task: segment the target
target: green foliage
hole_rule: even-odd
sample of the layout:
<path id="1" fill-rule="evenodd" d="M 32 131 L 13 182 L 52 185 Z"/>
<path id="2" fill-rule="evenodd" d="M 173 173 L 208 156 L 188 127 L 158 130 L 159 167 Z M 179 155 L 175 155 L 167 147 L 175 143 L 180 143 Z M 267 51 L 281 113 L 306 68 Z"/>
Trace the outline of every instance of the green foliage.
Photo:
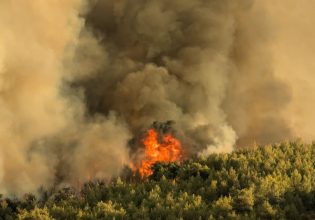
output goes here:
<path id="1" fill-rule="evenodd" d="M 253 192 L 254 191 L 253 188 L 244 188 L 246 189 L 238 190 L 237 189 L 236 194 L 234 197 L 234 204 L 233 206 L 236 211 L 241 212 L 249 212 L 253 210 L 254 202 L 255 200 Z"/>
<path id="2" fill-rule="evenodd" d="M 214 211 L 216 216 L 221 217 L 227 217 L 230 212 L 233 211 L 233 205 L 232 207 L 233 199 L 229 196 L 230 197 L 223 196 L 225 197 L 220 197 L 218 200 L 214 201 L 213 205 L 213 209 Z"/>
<path id="3" fill-rule="evenodd" d="M 84 220 L 101 219 L 184 219 L 315 219 L 315 144 L 308 145 L 300 142 L 284 143 L 276 145 L 236 151 L 229 154 L 213 154 L 206 158 L 196 158 L 185 161 L 180 164 L 172 163 L 166 164 L 158 163 L 153 166 L 154 173 L 147 179 L 143 180 L 137 176 L 128 175 L 114 180 L 110 183 L 99 182 L 89 182 L 83 185 L 80 191 L 70 188 L 66 188 L 56 191 L 46 191 L 42 190 L 37 199 L 34 195 L 28 194 L 21 199 L 0 197 L 0 219 L 27 219 L 31 220 L 44 219 L 80 219 Z"/>
<path id="4" fill-rule="evenodd" d="M 21 220 L 51 220 L 55 219 L 51 217 L 47 208 L 46 207 L 42 208 L 35 207 L 35 208 L 29 211 L 25 210 L 22 210 L 18 215 L 18 219 Z"/>
<path id="5" fill-rule="evenodd" d="M 94 210 L 96 217 L 100 219 L 123 219 L 123 218 L 126 214 L 126 212 L 124 208 L 120 205 L 116 204 L 111 201 L 107 202 L 103 202 L 101 201 L 99 202 L 98 202 Z"/>

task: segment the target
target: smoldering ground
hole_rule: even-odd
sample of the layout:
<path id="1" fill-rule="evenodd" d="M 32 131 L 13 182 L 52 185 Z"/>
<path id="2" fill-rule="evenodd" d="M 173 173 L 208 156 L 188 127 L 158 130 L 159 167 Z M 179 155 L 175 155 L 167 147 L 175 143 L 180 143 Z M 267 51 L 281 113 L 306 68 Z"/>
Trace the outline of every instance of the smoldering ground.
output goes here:
<path id="1" fill-rule="evenodd" d="M 292 102 L 297 107 L 296 90 L 293 80 L 285 80 L 277 71 L 282 70 L 273 56 L 281 53 L 273 43 L 282 37 L 276 25 L 280 16 L 274 11 L 270 11 L 269 2 L 255 0 L 173 0 L 102 0 L 92 1 L 70 0 L 42 1 L 38 0 L 18 2 L 6 0 L 0 2 L 0 168 L 0 190 L 6 194 L 34 191 L 40 186 L 49 187 L 57 182 L 75 184 L 94 178 L 108 178 L 119 173 L 122 167 L 130 162 L 132 151 L 128 146 L 129 140 L 144 131 L 155 121 L 175 121 L 174 129 L 187 154 L 208 154 L 214 152 L 229 152 L 236 146 L 240 147 L 258 143 L 265 144 L 295 137 L 297 128 L 292 126 Z M 312 3 L 306 0 L 305 7 Z M 292 6 L 286 10 L 295 10 Z M 300 113 L 296 120 L 302 118 Z"/>

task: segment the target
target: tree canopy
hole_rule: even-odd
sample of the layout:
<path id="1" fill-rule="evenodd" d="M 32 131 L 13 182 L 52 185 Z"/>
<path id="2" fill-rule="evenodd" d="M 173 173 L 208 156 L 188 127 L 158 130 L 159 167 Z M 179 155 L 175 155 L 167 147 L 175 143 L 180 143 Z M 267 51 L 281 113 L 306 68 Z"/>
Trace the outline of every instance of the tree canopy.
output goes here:
<path id="1" fill-rule="evenodd" d="M 187 160 L 179 164 L 174 163 L 164 164 L 158 163 L 154 165 L 152 175 L 147 179 L 142 179 L 137 175 L 133 175 L 128 172 L 109 183 L 98 181 L 85 183 L 80 190 L 65 188 L 57 190 L 43 190 L 36 196 L 28 194 L 21 198 L 0 198 L 0 219 L 84 219 L 88 220 L 97 219 L 235 219 L 315 219 L 315 144 L 306 144 L 299 141 L 295 141 L 268 146 L 264 146 L 253 149 L 238 150 L 228 154 L 213 154 L 206 158 L 195 158 Z"/>

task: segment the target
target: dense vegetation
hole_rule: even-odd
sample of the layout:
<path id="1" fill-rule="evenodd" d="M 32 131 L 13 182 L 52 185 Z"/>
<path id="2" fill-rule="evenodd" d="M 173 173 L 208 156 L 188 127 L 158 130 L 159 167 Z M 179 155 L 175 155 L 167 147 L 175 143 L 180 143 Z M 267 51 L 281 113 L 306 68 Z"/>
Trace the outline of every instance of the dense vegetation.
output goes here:
<path id="1" fill-rule="evenodd" d="M 154 174 L 146 180 L 142 180 L 138 177 L 127 175 L 115 180 L 110 184 L 99 182 L 86 183 L 80 192 L 70 188 L 65 188 L 56 192 L 42 191 L 39 196 L 25 195 L 23 199 L 1 198 L 0 203 L 0 219 L 137 219 L 315 219 L 315 144 L 304 144 L 299 141 L 291 143 L 284 143 L 273 146 L 256 147 L 256 149 L 236 151 L 229 154 L 212 155 L 207 158 L 197 158 L 186 161 L 179 165 L 175 164 L 155 164 L 154 169 Z"/>

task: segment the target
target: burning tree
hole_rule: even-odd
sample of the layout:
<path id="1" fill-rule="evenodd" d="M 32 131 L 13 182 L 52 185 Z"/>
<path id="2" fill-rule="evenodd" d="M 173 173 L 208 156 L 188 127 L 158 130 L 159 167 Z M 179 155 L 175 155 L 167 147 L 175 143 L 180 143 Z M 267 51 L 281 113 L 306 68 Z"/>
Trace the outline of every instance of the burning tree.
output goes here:
<path id="1" fill-rule="evenodd" d="M 181 160 L 182 156 L 182 149 L 181 142 L 170 132 L 172 123 L 173 122 L 169 121 L 165 123 L 159 123 L 155 122 L 152 127 L 147 131 L 145 137 L 141 140 L 144 147 L 144 155 L 140 162 L 135 166 L 134 170 L 138 170 L 141 176 L 144 177 L 150 176 L 153 172 L 152 167 L 155 163 L 160 162 L 176 162 Z"/>

